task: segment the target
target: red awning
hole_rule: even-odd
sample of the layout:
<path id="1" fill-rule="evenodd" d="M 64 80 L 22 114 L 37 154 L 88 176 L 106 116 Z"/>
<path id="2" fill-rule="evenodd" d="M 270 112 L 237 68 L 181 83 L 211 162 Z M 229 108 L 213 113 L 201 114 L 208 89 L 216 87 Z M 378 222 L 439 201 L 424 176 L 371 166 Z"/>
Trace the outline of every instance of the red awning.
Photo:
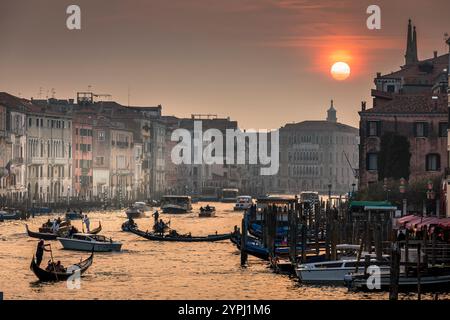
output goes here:
<path id="1" fill-rule="evenodd" d="M 450 230 L 450 218 L 443 218 L 445 219 L 440 219 L 439 224 L 438 222 L 438 226 L 442 227 L 443 228 L 449 228 Z"/>
<path id="2" fill-rule="evenodd" d="M 413 215 L 412 215 L 408 215 L 397 219 L 397 223 L 401 225 L 403 225 L 403 224 L 408 222 L 418 217 Z"/>
<path id="3" fill-rule="evenodd" d="M 429 227 L 431 225 L 438 225 L 441 219 L 434 217 L 426 217 L 428 218 L 424 218 L 422 222 L 420 222 L 415 226 L 419 229 L 425 226 Z"/>

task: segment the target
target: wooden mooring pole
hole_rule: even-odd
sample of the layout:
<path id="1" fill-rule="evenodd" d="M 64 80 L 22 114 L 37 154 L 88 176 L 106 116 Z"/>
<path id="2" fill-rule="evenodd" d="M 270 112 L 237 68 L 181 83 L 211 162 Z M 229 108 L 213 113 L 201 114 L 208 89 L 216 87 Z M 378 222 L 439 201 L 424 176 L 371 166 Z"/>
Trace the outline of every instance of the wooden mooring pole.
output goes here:
<path id="1" fill-rule="evenodd" d="M 243 219 L 242 218 L 241 238 L 241 242 L 240 246 L 241 250 L 241 266 L 247 266 L 248 256 L 246 249 L 247 239 L 247 223 L 245 217 L 245 215 Z"/>
<path id="2" fill-rule="evenodd" d="M 392 300 L 398 300 L 399 279 L 400 273 L 400 262 L 401 256 L 400 251 L 400 247 L 398 242 L 394 242 L 392 245 L 391 250 L 391 256 L 390 279 L 390 288 L 389 299 Z"/>

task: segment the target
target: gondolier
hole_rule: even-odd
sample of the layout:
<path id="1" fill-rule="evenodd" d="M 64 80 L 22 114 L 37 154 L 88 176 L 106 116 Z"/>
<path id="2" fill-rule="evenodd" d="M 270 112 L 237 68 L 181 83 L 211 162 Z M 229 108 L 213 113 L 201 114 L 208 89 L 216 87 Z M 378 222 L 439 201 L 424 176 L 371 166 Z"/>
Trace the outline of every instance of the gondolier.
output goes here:
<path id="1" fill-rule="evenodd" d="M 152 215 L 154 218 L 154 225 L 157 225 L 158 223 L 159 217 L 159 213 L 157 209 Z"/>
<path id="2" fill-rule="evenodd" d="M 36 251 L 36 265 L 39 266 L 40 266 L 43 257 L 44 251 L 50 252 L 50 250 L 45 248 L 50 246 L 49 244 L 45 244 L 44 240 L 40 240 L 38 243 Z"/>

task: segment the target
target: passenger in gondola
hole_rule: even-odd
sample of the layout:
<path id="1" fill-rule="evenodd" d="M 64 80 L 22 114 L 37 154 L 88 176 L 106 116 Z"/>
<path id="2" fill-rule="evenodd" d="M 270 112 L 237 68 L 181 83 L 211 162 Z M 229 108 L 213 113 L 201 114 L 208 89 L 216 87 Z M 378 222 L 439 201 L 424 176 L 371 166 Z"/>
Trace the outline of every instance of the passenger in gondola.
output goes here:
<path id="1" fill-rule="evenodd" d="M 65 267 L 61 264 L 61 261 L 57 261 L 56 265 L 55 266 L 55 270 L 56 272 L 60 272 L 61 273 L 66 271 Z"/>
<path id="2" fill-rule="evenodd" d="M 46 271 L 55 271 L 55 264 L 50 260 L 48 260 L 47 267 L 46 266 Z"/>
<path id="3" fill-rule="evenodd" d="M 40 240 L 38 243 L 36 251 L 36 262 L 37 266 L 40 266 L 43 257 L 44 251 L 50 252 L 51 250 L 45 248 L 50 246 L 49 244 L 45 244 L 44 240 Z"/>

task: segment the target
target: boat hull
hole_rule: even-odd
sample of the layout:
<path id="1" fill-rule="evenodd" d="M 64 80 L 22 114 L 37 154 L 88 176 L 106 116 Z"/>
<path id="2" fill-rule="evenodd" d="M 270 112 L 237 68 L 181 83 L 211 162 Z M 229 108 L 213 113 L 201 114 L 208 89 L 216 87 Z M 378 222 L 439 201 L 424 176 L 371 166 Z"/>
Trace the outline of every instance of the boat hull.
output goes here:
<path id="1" fill-rule="evenodd" d="M 90 266 L 92 265 L 93 261 L 93 253 L 89 258 L 73 266 L 79 267 L 72 272 L 50 272 L 43 269 L 36 265 L 34 256 L 31 263 L 30 268 L 39 280 L 45 282 L 65 281 L 70 277 L 78 273 L 81 275 L 85 273 Z"/>
<path id="2" fill-rule="evenodd" d="M 431 290 L 438 290 L 442 289 L 449 290 L 450 288 L 450 274 L 444 274 L 442 275 L 429 275 L 421 276 L 420 283 L 422 291 Z M 402 274 L 399 278 L 399 291 L 416 291 L 418 286 L 417 277 L 412 276 L 408 277 Z M 360 275 L 351 281 L 350 288 L 356 291 L 365 291 L 370 290 L 367 285 L 367 282 L 365 278 Z M 380 279 L 380 287 L 373 289 L 379 291 L 390 291 L 390 272 L 382 272 Z"/>
<path id="3" fill-rule="evenodd" d="M 227 240 L 231 238 L 231 234 L 213 235 L 202 237 L 194 237 L 196 236 L 188 237 L 179 237 L 161 236 L 151 233 L 144 232 L 140 230 L 136 229 L 129 229 L 129 231 L 135 234 L 145 238 L 148 240 L 155 241 L 181 242 L 213 242 Z"/>
<path id="4" fill-rule="evenodd" d="M 117 242 L 107 243 L 92 241 L 87 241 L 74 239 L 64 238 L 57 238 L 62 245 L 64 249 L 68 250 L 85 251 L 102 252 L 106 252 L 121 251 L 122 244 Z"/>
<path id="5" fill-rule="evenodd" d="M 167 207 L 163 207 L 160 209 L 164 212 L 162 213 L 173 214 L 185 214 L 190 212 L 191 211 L 185 208 L 172 206 L 165 206 Z"/>

